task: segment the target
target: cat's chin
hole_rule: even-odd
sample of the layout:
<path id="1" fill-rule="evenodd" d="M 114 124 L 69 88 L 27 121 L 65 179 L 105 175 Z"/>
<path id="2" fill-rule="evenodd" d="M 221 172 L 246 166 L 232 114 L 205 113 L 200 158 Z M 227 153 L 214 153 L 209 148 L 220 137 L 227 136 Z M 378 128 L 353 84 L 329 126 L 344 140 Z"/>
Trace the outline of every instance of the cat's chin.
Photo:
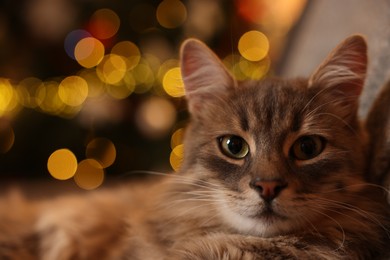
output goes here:
<path id="1" fill-rule="evenodd" d="M 237 213 L 226 208 L 221 210 L 221 215 L 226 224 L 233 228 L 238 232 L 242 234 L 258 236 L 265 237 L 271 237 L 285 234 L 290 233 L 294 230 L 294 226 L 291 220 L 285 217 L 274 212 L 268 211 L 260 212 L 250 216 L 245 216 Z"/>

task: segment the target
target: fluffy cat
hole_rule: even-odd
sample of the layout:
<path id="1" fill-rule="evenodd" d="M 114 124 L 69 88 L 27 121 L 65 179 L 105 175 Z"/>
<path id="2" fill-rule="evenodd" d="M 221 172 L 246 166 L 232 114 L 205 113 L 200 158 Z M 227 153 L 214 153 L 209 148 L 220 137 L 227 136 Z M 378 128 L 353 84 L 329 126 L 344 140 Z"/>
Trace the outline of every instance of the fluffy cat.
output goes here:
<path id="1" fill-rule="evenodd" d="M 308 79 L 283 80 L 277 79 L 238 82 L 232 77 L 219 59 L 203 44 L 196 40 L 187 40 L 181 48 L 181 66 L 191 120 L 187 128 L 184 143 L 185 157 L 179 173 L 167 175 L 158 180 L 120 187 L 115 190 L 102 190 L 83 196 L 68 196 L 41 202 L 26 202 L 17 195 L 3 200 L 0 212 L 0 259 L 209 259 L 379 259 L 389 253 L 390 237 L 390 211 L 386 199 L 386 192 L 380 185 L 368 182 L 371 169 L 367 135 L 357 117 L 358 99 L 363 87 L 367 65 L 366 44 L 362 36 L 351 36 L 340 44 Z"/>

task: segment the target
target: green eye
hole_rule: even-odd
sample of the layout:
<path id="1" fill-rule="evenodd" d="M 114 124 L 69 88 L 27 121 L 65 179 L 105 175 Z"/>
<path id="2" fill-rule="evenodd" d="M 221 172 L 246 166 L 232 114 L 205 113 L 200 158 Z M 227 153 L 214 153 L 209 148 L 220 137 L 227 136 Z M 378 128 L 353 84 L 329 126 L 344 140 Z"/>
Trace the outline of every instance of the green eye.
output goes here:
<path id="1" fill-rule="evenodd" d="M 296 140 L 292 146 L 290 152 L 291 156 L 298 160 L 308 160 L 314 158 L 320 154 L 323 150 L 325 146 L 325 141 L 322 137 L 313 135 L 314 136 L 303 136 Z"/>
<path id="2" fill-rule="evenodd" d="M 232 158 L 235 159 L 241 159 L 248 155 L 249 151 L 249 147 L 245 140 L 242 138 L 238 136 L 232 135 L 228 135 L 219 138 L 220 146 L 221 151 L 227 156 Z"/>

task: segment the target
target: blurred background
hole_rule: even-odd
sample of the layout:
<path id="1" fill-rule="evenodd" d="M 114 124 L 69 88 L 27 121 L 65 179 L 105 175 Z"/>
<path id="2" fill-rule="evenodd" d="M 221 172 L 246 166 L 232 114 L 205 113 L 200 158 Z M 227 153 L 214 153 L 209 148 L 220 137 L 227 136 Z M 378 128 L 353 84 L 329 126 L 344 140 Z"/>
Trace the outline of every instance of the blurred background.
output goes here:
<path id="1" fill-rule="evenodd" d="M 260 79 L 266 76 L 308 76 L 332 48 L 344 38 L 354 33 L 365 34 L 370 44 L 371 65 L 361 112 L 363 116 L 381 84 L 388 75 L 390 49 L 389 45 L 390 5 L 387 0 L 372 1 L 364 0 L 329 1 L 285 0 L 106 0 L 2 0 L 0 7 L 0 184 L 18 183 L 29 186 L 44 182 L 49 190 L 62 186 L 83 190 L 93 190 L 107 183 L 138 175 L 145 171 L 174 172 L 179 168 L 182 155 L 182 136 L 188 117 L 179 67 L 179 48 L 183 40 L 190 37 L 199 38 L 211 47 L 238 80 Z"/>

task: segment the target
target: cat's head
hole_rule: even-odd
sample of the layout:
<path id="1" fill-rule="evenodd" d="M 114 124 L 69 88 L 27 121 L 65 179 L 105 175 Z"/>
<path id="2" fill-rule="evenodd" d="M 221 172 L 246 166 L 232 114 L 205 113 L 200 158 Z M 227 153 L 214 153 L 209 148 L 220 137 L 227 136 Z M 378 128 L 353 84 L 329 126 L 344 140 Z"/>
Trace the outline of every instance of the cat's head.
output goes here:
<path id="1" fill-rule="evenodd" d="M 183 45 L 181 51 L 181 67 L 191 119 L 191 123 L 187 130 L 185 142 L 185 157 L 182 168 L 182 173 L 199 182 L 193 189 L 206 189 L 207 192 L 197 194 L 200 198 L 209 198 L 208 202 L 217 208 L 222 220 L 232 227 L 244 233 L 268 236 L 287 233 L 311 225 L 315 227 L 317 222 L 325 220 L 331 223 L 337 210 L 343 211 L 343 205 L 351 200 L 355 200 L 362 188 L 362 173 L 365 167 L 364 144 L 357 116 L 358 99 L 364 83 L 367 64 L 366 45 L 365 40 L 359 36 L 351 36 L 334 49 L 309 79 L 284 80 L 280 79 L 266 79 L 258 81 L 240 81 L 235 80 L 214 53 L 198 40 L 187 40 Z"/>

